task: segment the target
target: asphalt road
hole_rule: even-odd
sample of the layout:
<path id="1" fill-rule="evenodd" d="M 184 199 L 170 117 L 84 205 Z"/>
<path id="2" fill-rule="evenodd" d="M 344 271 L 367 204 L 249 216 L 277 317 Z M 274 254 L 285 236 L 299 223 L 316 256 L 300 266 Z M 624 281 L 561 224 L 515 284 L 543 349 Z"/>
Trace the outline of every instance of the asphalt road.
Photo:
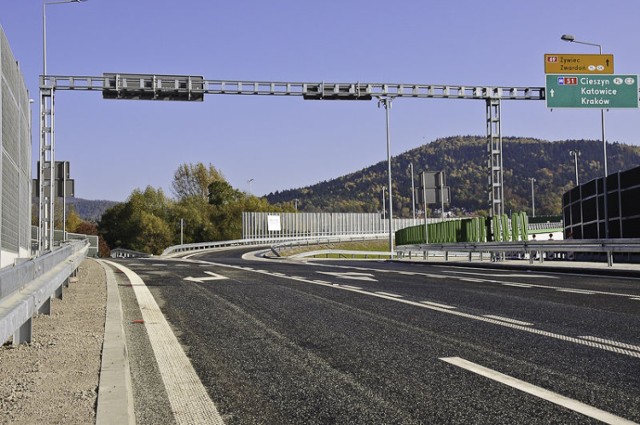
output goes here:
<path id="1" fill-rule="evenodd" d="M 421 264 L 352 261 L 312 262 L 264 261 L 251 256 L 240 258 L 247 249 L 203 254 L 184 259 L 120 260 L 143 279 L 167 318 L 206 389 L 227 424 L 443 424 L 586 423 L 640 421 L 640 279 L 593 277 L 585 275 L 479 269 Z M 137 317 L 129 287 L 122 283 L 120 289 L 127 316 L 129 341 L 137 409 L 148 410 L 149 424 L 159 419 L 152 413 L 168 411 L 163 390 L 149 390 L 155 366 L 142 329 L 131 323 Z"/>

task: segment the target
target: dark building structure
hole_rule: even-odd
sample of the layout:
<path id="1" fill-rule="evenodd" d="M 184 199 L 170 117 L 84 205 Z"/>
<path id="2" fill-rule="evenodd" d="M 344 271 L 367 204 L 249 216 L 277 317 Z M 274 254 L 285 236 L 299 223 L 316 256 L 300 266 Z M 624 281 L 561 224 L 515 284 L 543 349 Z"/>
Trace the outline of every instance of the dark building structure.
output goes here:
<path id="1" fill-rule="evenodd" d="M 605 229 L 604 178 L 597 178 L 566 192 L 563 196 L 564 237 L 576 239 L 605 239 Z M 640 167 L 608 175 L 606 180 L 609 238 L 640 238 Z"/>

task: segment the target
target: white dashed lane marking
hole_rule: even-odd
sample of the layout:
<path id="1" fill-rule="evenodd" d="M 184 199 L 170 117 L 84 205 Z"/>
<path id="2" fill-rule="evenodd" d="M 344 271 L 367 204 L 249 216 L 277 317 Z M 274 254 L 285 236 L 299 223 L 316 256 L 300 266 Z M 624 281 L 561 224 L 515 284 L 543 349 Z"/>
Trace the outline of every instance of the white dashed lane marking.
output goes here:
<path id="1" fill-rule="evenodd" d="M 496 371 L 458 357 L 439 358 L 439 359 L 450 364 L 472 372 L 492 380 L 558 405 L 608 424 L 634 424 L 636 423 L 573 399 L 564 396 Z"/>

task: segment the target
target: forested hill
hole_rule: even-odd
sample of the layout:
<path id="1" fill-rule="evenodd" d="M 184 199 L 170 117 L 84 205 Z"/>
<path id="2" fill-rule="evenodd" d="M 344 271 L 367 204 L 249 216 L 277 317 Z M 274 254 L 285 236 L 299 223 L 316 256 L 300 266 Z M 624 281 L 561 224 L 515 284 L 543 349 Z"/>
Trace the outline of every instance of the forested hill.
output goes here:
<path id="1" fill-rule="evenodd" d="M 105 211 L 117 204 L 117 202 L 102 200 L 90 200 L 79 198 L 67 198 L 67 205 L 70 205 L 81 218 L 86 221 L 95 222 L 99 221 Z"/>
<path id="2" fill-rule="evenodd" d="M 531 177 L 535 178 L 536 215 L 560 215 L 563 193 L 574 186 L 574 163 L 569 151 L 577 149 L 582 153 L 579 159 L 579 176 L 581 184 L 602 175 L 602 142 L 590 140 L 572 140 L 552 142 L 525 138 L 503 138 L 503 157 L 505 204 L 505 211 L 531 211 Z M 457 136 L 440 139 L 411 150 L 392 158 L 392 172 L 394 192 L 394 214 L 406 217 L 411 216 L 411 184 L 409 164 L 413 162 L 417 188 L 418 184 L 417 174 L 422 170 L 435 171 L 444 170 L 452 199 L 451 209 L 457 213 L 489 211 L 487 138 L 479 136 Z M 269 194 L 267 198 L 270 203 L 292 202 L 298 198 L 298 210 L 310 212 L 320 211 L 333 212 L 376 212 L 382 209 L 381 192 L 383 187 L 387 187 L 386 160 L 369 167 L 341 177 L 299 189 L 293 189 Z M 624 170 L 640 165 L 640 147 L 616 143 L 608 143 L 608 173 Z"/>

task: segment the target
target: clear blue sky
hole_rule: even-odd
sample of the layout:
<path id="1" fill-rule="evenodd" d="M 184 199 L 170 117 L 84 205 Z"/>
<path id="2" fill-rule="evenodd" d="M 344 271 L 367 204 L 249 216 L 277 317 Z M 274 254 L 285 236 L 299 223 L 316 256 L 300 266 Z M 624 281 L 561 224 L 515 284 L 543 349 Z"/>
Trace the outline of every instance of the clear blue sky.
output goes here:
<path id="1" fill-rule="evenodd" d="M 409 0 L 405 1 L 345 0 L 302 1 L 298 0 L 170 1 L 128 0 L 89 0 L 84 3 L 47 6 L 48 72 L 52 75 L 100 75 L 104 72 L 201 75 L 208 79 L 280 81 L 373 82 L 498 86 L 544 86 L 544 53 L 598 53 L 596 48 L 563 42 L 559 37 L 566 32 L 580 40 L 603 44 L 605 53 L 614 53 L 616 74 L 639 74 L 640 1 L 634 0 L 486 0 Z M 386 159 L 385 118 L 375 102 L 304 101 L 301 97 L 209 96 L 201 103 L 102 100 L 100 93 L 64 92 L 56 95 L 56 160 L 69 160 L 78 198 L 125 200 L 134 188 L 161 187 L 170 195 L 170 183 L 178 164 L 201 162 L 215 164 L 235 187 L 246 191 L 252 178 L 251 192 L 260 195 L 331 179 Z M 441 137 L 462 134 L 485 135 L 485 102 L 477 100 L 398 99 L 391 110 L 392 155 L 396 155 Z M 502 109 L 503 136 L 528 136 L 547 140 L 600 139 L 599 110 L 547 110 L 543 101 L 504 101 Z M 42 2 L 38 0 L 0 0 L 0 19 L 35 102 L 34 117 L 38 116 L 38 76 L 42 71 Z M 612 110 L 606 114 L 608 141 L 640 145 L 640 112 L 636 110 Z M 37 117 L 33 153 L 37 157 Z"/>

